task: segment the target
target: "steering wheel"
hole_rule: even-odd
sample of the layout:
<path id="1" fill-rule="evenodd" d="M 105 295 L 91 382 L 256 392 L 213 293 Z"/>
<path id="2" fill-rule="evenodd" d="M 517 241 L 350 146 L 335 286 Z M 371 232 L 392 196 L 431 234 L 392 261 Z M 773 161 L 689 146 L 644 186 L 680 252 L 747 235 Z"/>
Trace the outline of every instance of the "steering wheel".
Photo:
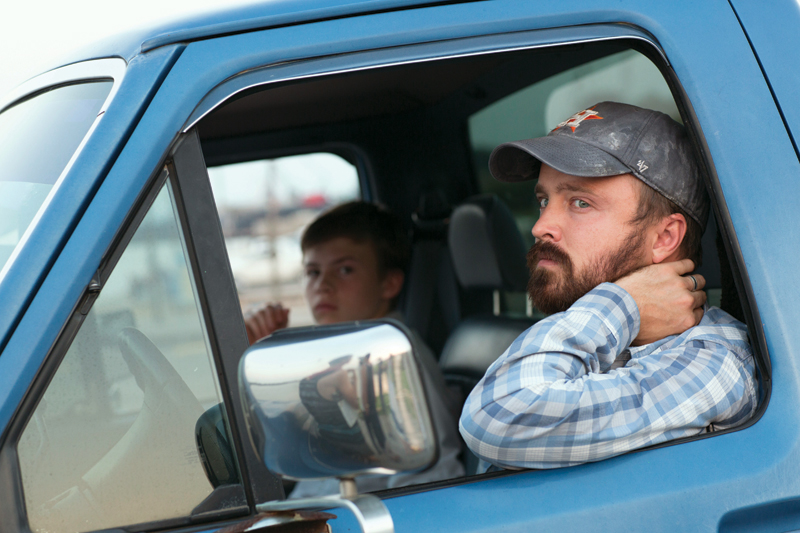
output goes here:
<path id="1" fill-rule="evenodd" d="M 182 378 L 158 348 L 141 332 L 134 328 L 124 328 L 118 335 L 118 346 L 122 356 L 144 395 L 142 406 L 134 422 L 120 440 L 93 466 L 82 476 L 77 485 L 48 502 L 42 508 L 44 521 L 63 528 L 102 529 L 172 517 L 185 516 L 210 493 L 212 488 L 200 462 L 195 441 L 195 425 L 204 410 Z"/>

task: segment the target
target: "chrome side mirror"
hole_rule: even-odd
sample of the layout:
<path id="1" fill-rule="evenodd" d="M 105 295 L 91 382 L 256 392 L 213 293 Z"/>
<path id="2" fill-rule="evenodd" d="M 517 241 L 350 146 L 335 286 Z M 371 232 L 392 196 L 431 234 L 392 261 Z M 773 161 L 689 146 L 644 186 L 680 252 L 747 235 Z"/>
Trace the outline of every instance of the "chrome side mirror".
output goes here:
<path id="1" fill-rule="evenodd" d="M 281 330 L 252 346 L 240 361 L 239 377 L 250 438 L 258 454 L 272 472 L 292 480 L 337 477 L 343 480 L 341 497 L 328 497 L 265 503 L 258 506 L 259 511 L 346 506 L 355 512 L 365 530 L 392 531 L 391 518 L 380 500 L 372 496 L 355 494 L 353 476 L 422 471 L 434 464 L 438 454 L 437 442 L 410 336 L 403 324 L 389 319 Z"/>

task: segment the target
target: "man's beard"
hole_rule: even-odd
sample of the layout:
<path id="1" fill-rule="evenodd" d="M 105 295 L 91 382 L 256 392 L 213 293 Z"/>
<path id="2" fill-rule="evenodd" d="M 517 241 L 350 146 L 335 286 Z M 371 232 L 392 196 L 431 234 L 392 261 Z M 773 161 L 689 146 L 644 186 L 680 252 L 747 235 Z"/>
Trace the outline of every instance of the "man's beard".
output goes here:
<path id="1" fill-rule="evenodd" d="M 645 238 L 645 234 L 634 229 L 617 251 L 605 254 L 583 272 L 575 274 L 573 264 L 569 256 L 555 245 L 548 241 L 538 241 L 530 249 L 527 255 L 527 265 L 531 274 L 528 284 L 528 294 L 534 306 L 543 312 L 549 314 L 565 311 L 576 301 L 595 287 L 604 282 L 615 281 L 641 267 L 641 251 Z M 543 259 L 551 260 L 559 265 L 561 272 L 537 267 L 538 262 Z"/>

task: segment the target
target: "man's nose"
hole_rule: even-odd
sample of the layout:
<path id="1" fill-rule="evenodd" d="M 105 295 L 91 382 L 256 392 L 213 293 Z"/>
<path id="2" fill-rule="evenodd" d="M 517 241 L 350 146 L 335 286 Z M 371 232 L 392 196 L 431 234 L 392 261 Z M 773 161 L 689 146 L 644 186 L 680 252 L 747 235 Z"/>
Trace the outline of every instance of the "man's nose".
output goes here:
<path id="1" fill-rule="evenodd" d="M 545 209 L 541 210 L 539 218 L 532 228 L 531 232 L 537 242 L 542 239 L 556 242 L 560 240 L 562 235 L 561 230 L 560 218 L 554 206 L 549 206 Z"/>

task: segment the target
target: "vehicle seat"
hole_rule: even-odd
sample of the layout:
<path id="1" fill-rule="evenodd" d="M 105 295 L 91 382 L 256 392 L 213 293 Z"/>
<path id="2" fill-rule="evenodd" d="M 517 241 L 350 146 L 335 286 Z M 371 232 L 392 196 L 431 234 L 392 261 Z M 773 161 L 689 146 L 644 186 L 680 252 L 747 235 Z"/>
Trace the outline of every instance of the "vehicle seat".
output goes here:
<path id="1" fill-rule="evenodd" d="M 528 276 L 525 245 L 509 208 L 494 195 L 480 195 L 469 199 L 454 210 L 450 218 L 448 233 L 448 244 L 456 277 L 463 291 L 526 291 Z M 486 312 L 466 317 L 456 326 L 446 342 L 440 358 L 440 364 L 446 383 L 462 403 L 493 362 L 504 352 L 517 336 L 531 326 L 535 320 L 528 317 L 508 317 Z M 478 458 L 464 445 L 461 453 L 467 475 L 475 474 L 478 464 Z"/>
<path id="2" fill-rule="evenodd" d="M 452 208 L 440 190 L 436 190 L 422 195 L 418 208 L 412 216 L 412 250 L 410 266 L 398 307 L 405 316 L 406 324 L 415 331 L 428 344 L 435 354 L 440 354 L 450 333 L 460 320 L 460 303 L 458 283 L 455 278 L 452 262 L 447 246 L 447 234 Z"/>
<path id="3" fill-rule="evenodd" d="M 457 280 L 464 290 L 482 290 L 525 291 L 527 287 L 528 275 L 525 256 L 526 250 L 515 221 L 508 207 L 494 195 L 480 195 L 469 199 L 454 210 L 451 216 L 448 234 L 449 247 Z M 447 340 L 440 358 L 440 363 L 446 382 L 464 400 L 494 360 L 501 355 L 516 337 L 534 323 L 533 318 L 498 316 L 487 312 L 466 317 L 455 328 Z"/>
<path id="4" fill-rule="evenodd" d="M 713 213 L 710 213 L 704 233 L 701 240 L 702 250 L 702 264 L 696 268 L 696 272 L 704 276 L 706 283 L 706 289 L 720 289 L 722 285 L 721 276 L 721 264 L 717 249 L 717 245 L 716 240 L 718 231 Z"/>
<path id="5" fill-rule="evenodd" d="M 717 226 L 713 210 L 710 215 L 705 232 L 702 238 L 702 244 L 703 254 L 702 265 L 697 268 L 697 272 L 703 275 L 706 281 L 705 289 L 708 295 L 708 303 L 719 307 L 741 321 L 745 322 L 744 316 L 738 291 L 735 284 L 730 261 L 727 255 L 720 231 Z"/>

